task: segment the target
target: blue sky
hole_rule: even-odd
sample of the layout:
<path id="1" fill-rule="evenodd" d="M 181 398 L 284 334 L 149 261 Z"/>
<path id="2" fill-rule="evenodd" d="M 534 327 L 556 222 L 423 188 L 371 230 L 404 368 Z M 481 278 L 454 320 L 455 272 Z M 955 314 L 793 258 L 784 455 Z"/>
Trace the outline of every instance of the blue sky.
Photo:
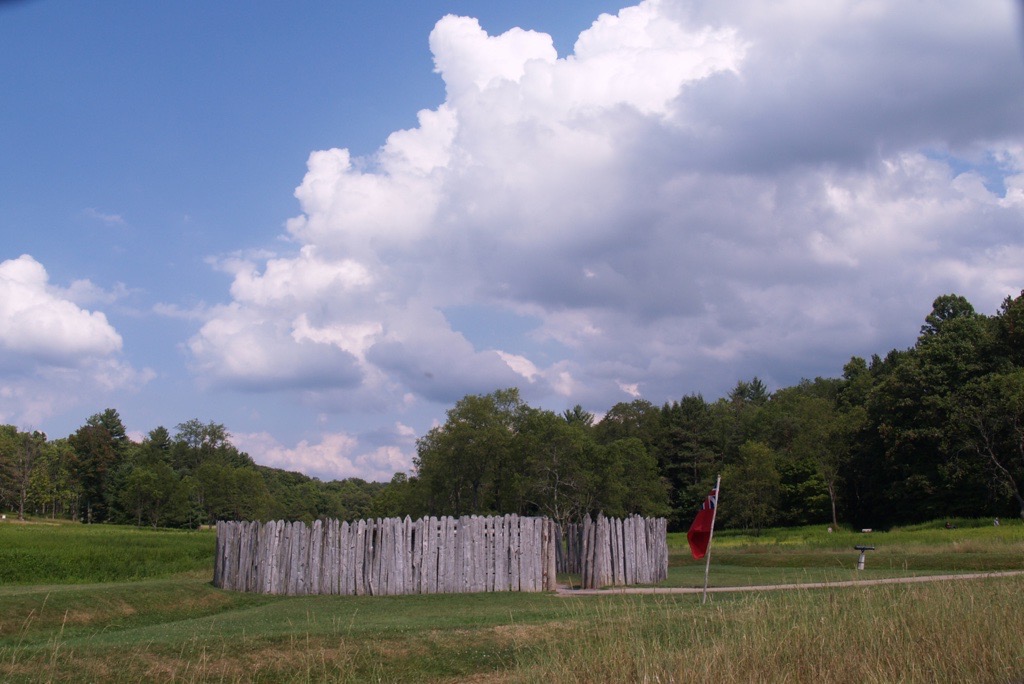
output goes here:
<path id="1" fill-rule="evenodd" d="M 460 396 L 516 385 L 530 403 L 560 411 L 577 403 L 596 413 L 639 396 L 657 403 L 698 392 L 711 399 L 757 374 L 775 388 L 817 375 L 838 376 L 845 360 L 911 344 L 934 296 L 957 291 L 987 314 L 1024 288 L 1024 57 L 1019 4 L 937 2 L 920 14 L 911 3 L 811 2 L 480 3 L 73 2 L 25 0 L 0 6 L 0 421 L 66 436 L 93 413 L 114 406 L 135 435 L 194 418 L 224 423 L 256 461 L 328 478 L 384 479 L 410 467 L 416 441 Z"/>

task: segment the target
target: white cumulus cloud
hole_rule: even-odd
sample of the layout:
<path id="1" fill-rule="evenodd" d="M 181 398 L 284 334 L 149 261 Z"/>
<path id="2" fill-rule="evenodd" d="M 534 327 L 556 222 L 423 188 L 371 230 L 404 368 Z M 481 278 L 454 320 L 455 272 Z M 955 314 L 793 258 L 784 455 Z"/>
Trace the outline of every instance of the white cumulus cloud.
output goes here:
<path id="1" fill-rule="evenodd" d="M 122 338 L 102 312 L 83 309 L 74 300 L 93 299 L 113 300 L 117 295 L 108 295 L 87 280 L 76 281 L 67 289 L 51 284 L 45 268 L 29 254 L 0 262 L 0 412 L 0 421 L 29 426 L 37 425 L 53 414 L 86 398 L 94 399 L 114 390 L 137 388 L 155 377 L 151 369 L 137 370 L 119 357 L 123 344 Z"/>
<path id="2" fill-rule="evenodd" d="M 451 403 L 465 394 L 519 384 L 528 399 L 602 410 L 641 395 L 658 402 L 698 390 L 712 396 L 753 375 L 788 385 L 803 375 L 837 375 L 846 359 L 909 344 L 935 296 L 955 290 L 986 312 L 1023 287 L 1024 118 L 1024 75 L 1011 4 L 940 1 L 926 8 L 893 3 L 650 0 L 601 17 L 579 35 L 573 54 L 559 59 L 550 36 L 523 28 L 492 37 L 471 17 L 440 18 L 429 38 L 436 70 L 446 87 L 446 101 L 419 113 L 418 127 L 393 133 L 376 154 L 357 160 L 343 147 L 311 153 L 307 173 L 295 193 L 302 213 L 286 225 L 293 253 L 220 264 L 233 275 L 230 303 L 208 309 L 203 327 L 189 343 L 197 372 L 211 384 L 255 390 L 291 387 L 331 398 L 329 403 L 401 411 L 413 401 Z M 453 307 L 487 308 L 534 321 L 530 330 L 493 330 L 444 315 Z M 341 442 L 272 451 L 278 463 L 353 450 Z"/>
<path id="3" fill-rule="evenodd" d="M 121 350 L 123 340 L 101 312 L 91 312 L 80 308 L 68 299 L 63 298 L 49 284 L 45 268 L 28 254 L 0 263 L 0 348 L 6 352 L 60 366 L 75 366 L 85 359 L 108 356 Z M 78 290 L 85 284 L 79 283 Z"/>
<path id="4" fill-rule="evenodd" d="M 238 434 L 232 436 L 233 443 L 241 450 L 247 453 L 259 464 L 289 471 L 297 471 L 326 480 L 338 480 L 355 477 L 370 481 L 388 481 L 393 473 L 400 471 L 409 472 L 412 467 L 412 440 L 407 427 L 397 423 L 393 433 L 398 445 L 389 445 L 364 447 L 356 436 L 344 433 L 324 433 L 319 442 L 313 443 L 307 440 L 301 440 L 293 447 L 284 446 L 275 438 L 266 432 Z"/>

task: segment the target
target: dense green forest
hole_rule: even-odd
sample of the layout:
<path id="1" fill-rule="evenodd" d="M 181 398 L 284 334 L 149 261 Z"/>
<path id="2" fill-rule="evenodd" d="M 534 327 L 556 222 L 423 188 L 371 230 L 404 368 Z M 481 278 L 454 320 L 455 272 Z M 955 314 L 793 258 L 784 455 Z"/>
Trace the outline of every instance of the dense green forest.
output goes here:
<path id="1" fill-rule="evenodd" d="M 464 397 L 448 411 L 446 421 L 418 439 L 414 473 L 397 473 L 388 484 L 356 479 L 325 482 L 300 474 L 259 466 L 232 445 L 225 426 L 193 420 L 177 425 L 174 433 L 158 426 L 139 444 L 129 439 L 116 409 L 92 415 L 75 433 L 58 440 L 0 425 L 0 508 L 17 514 L 188 528 L 220 519 L 350 519 L 373 516 L 486 513 L 544 514 L 563 521 L 590 513 L 667 515 L 674 529 L 685 528 L 717 473 L 722 473 L 721 525 L 751 529 L 815 523 L 879 528 L 945 517 L 1024 515 L 1024 291 L 1017 298 L 1007 297 L 995 315 L 980 314 L 960 295 L 937 297 L 913 347 L 866 359 L 854 356 L 842 369 L 842 377 L 807 380 L 771 393 L 760 379 L 740 380 L 728 396 L 711 402 L 694 393 L 660 406 L 641 399 L 612 406 L 599 421 L 579 405 L 560 414 L 528 406 L 514 388 Z"/>

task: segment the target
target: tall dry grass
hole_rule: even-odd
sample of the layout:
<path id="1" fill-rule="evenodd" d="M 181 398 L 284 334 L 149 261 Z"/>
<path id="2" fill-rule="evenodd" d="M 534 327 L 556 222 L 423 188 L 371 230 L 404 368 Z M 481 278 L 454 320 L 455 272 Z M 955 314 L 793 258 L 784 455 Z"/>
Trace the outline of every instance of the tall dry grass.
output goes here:
<path id="1" fill-rule="evenodd" d="M 607 604 L 596 617 L 578 621 L 565 638 L 548 641 L 539 653 L 521 662 L 515 680 L 529 682 L 808 682 L 819 684 L 834 682 L 1021 682 L 1024 672 L 1024 578 L 844 589 L 784 592 L 718 600 L 701 608 L 692 597 L 659 597 L 642 602 Z"/>

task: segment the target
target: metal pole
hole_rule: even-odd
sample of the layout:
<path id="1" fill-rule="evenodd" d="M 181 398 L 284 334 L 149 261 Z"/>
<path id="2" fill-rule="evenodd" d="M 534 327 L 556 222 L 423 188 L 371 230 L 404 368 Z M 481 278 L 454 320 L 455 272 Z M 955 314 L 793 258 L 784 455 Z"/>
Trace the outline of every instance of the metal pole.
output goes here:
<path id="1" fill-rule="evenodd" d="M 715 489 L 715 505 L 713 510 L 711 528 L 708 541 L 708 547 L 706 557 L 706 564 L 704 584 L 701 604 L 705 604 L 707 597 L 707 591 L 709 579 L 709 574 L 711 554 L 711 547 L 713 539 L 714 527 L 720 500 L 720 489 L 721 475 L 719 474 L 717 478 Z"/>

